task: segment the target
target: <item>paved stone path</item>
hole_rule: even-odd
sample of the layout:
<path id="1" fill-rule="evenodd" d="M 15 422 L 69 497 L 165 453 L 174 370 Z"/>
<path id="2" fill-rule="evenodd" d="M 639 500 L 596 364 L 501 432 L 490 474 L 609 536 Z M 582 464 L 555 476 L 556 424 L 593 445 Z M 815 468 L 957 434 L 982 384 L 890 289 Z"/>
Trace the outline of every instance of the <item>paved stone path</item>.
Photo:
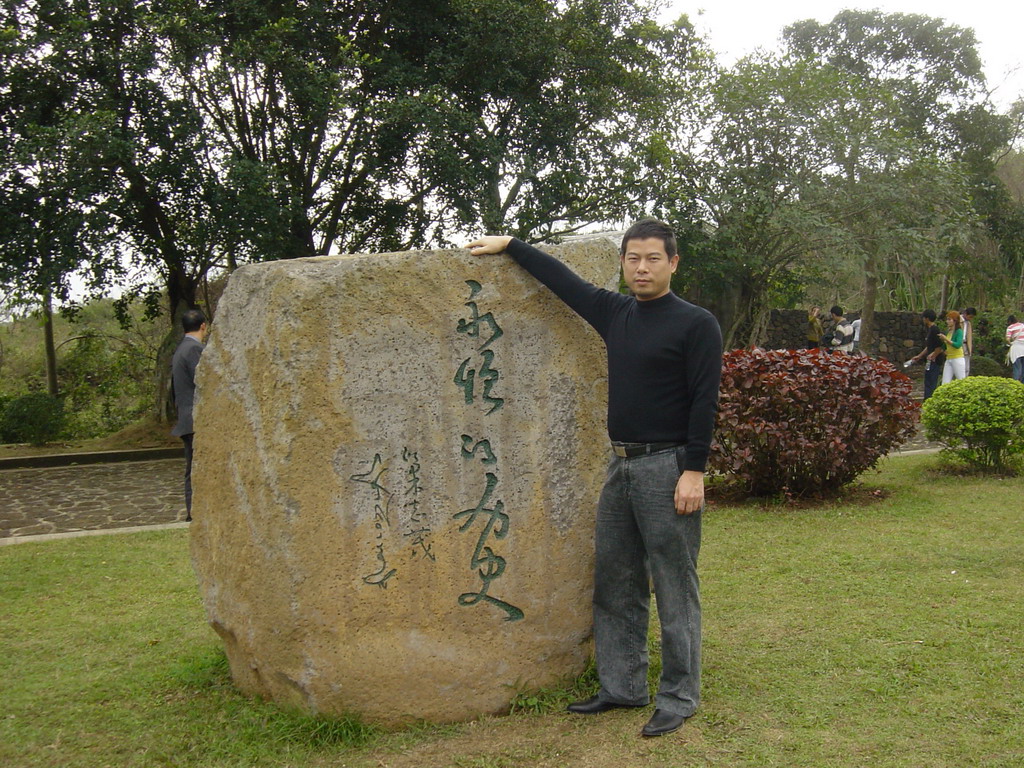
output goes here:
<path id="1" fill-rule="evenodd" d="M 183 458 L 43 468 L 0 470 L 0 544 L 6 544 L 36 536 L 55 535 L 72 535 L 89 532 L 184 523 L 185 516 L 182 487 Z M 902 447 L 901 451 L 934 450 L 938 447 L 928 443 L 920 433 Z"/>
<path id="2" fill-rule="evenodd" d="M 96 530 L 159 525 L 184 521 L 185 514 L 182 487 L 183 459 L 160 460 L 28 469 L 0 470 L 0 539 Z"/>

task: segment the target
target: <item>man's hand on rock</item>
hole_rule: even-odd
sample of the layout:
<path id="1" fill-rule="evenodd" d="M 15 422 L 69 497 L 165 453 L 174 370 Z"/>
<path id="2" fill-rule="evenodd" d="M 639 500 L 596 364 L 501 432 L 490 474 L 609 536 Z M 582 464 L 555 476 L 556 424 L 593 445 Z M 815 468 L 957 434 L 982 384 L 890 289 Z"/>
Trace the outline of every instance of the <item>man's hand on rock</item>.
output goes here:
<path id="1" fill-rule="evenodd" d="M 497 254 L 506 250 L 512 238 L 509 236 L 484 236 L 465 246 L 475 255 Z"/>

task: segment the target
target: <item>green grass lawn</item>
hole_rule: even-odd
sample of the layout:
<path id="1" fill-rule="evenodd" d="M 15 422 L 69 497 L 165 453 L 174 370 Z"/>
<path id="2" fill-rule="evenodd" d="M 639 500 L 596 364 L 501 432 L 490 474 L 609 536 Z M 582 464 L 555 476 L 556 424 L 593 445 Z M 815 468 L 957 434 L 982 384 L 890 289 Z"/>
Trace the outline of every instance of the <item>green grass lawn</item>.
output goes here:
<path id="1" fill-rule="evenodd" d="M 1024 766 L 1024 480 L 936 474 L 938 456 L 889 458 L 863 485 L 885 489 L 886 498 L 800 508 L 713 505 L 706 513 L 701 561 L 704 608 L 704 703 L 679 734 L 645 741 L 635 735 L 650 712 L 616 712 L 588 719 L 561 712 L 569 688 L 534 699 L 514 715 L 455 726 L 425 726 L 394 732 L 308 718 L 242 697 L 233 690 L 217 637 L 207 628 L 192 573 L 184 530 L 19 544 L 0 548 L 0 766 L 456 766 L 460 768 L 504 768 L 514 766 Z"/>

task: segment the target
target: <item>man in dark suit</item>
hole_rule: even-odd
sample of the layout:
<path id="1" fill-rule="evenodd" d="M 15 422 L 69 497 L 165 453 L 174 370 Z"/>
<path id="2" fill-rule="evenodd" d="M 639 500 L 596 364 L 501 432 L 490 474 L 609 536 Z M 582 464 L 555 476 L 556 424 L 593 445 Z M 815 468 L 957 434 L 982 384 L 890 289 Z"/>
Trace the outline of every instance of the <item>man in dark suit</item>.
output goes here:
<path id="1" fill-rule="evenodd" d="M 181 437 L 184 445 L 186 461 L 184 479 L 184 488 L 186 507 L 186 521 L 191 521 L 191 507 L 192 493 L 191 476 L 194 432 L 193 425 L 193 405 L 195 390 L 195 373 L 203 348 L 208 326 L 205 315 L 199 309 L 189 309 L 182 314 L 182 324 L 185 334 L 175 351 L 172 360 L 172 385 L 177 414 L 177 420 L 172 430 L 172 435 Z"/>

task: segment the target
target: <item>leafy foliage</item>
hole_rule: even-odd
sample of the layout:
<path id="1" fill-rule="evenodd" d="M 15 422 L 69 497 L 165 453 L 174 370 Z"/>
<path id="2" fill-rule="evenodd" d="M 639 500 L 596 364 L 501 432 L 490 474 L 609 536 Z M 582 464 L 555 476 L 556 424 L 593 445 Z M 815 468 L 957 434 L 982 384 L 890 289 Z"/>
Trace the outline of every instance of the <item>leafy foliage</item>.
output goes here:
<path id="1" fill-rule="evenodd" d="M 833 216 L 850 237 L 847 252 L 858 255 L 863 263 L 861 347 L 872 349 L 875 341 L 874 314 L 887 266 L 913 250 L 914 262 L 929 256 L 948 262 L 954 253 L 966 248 L 978 222 L 969 191 L 992 172 L 988 158 L 1009 140 L 1007 121 L 993 118 L 985 107 L 984 80 L 974 32 L 925 15 L 844 10 L 828 23 L 806 20 L 792 25 L 783 32 L 784 43 L 792 56 L 818 62 L 859 83 L 852 99 L 838 102 L 830 148 L 836 169 L 825 199 L 837 202 Z"/>
<path id="2" fill-rule="evenodd" d="M 784 32 L 781 54 L 757 53 L 738 62 L 712 85 L 704 149 L 695 160 L 681 154 L 675 175 L 683 183 L 664 187 L 677 200 L 696 198 L 704 209 L 695 214 L 667 201 L 665 215 L 682 229 L 695 218 L 712 223 L 713 231 L 680 275 L 692 299 L 712 309 L 722 324 L 726 346 L 762 343 L 769 308 L 794 304 L 805 290 L 816 295 L 810 303 L 837 303 L 861 308 L 861 346 L 872 349 L 875 305 L 893 308 L 894 286 L 902 283 L 914 297 L 924 289 L 936 294 L 951 265 L 967 259 L 975 279 L 979 272 L 971 245 L 978 238 L 985 211 L 978 211 L 979 190 L 1001 186 L 992 178 L 992 157 L 1009 141 L 1009 120 L 992 113 L 984 101 L 983 80 L 973 32 L 927 16 L 846 10 L 826 24 L 811 20 L 795 23 Z"/>
<path id="3" fill-rule="evenodd" d="M 1002 180 L 992 175 L 993 159 L 1008 140 L 1009 118 L 990 111 L 973 32 L 924 16 L 846 10 L 827 23 L 800 21 L 785 32 L 782 55 L 755 54 L 719 75 L 709 48 L 686 19 L 662 25 L 653 0 L 396 0 L 383 4 L 330 0 L 293 4 L 262 0 L 107 3 L 97 0 L 12 0 L 0 7 L 0 208 L 0 282 L 33 300 L 45 289 L 60 303 L 72 272 L 98 291 L 120 281 L 143 282 L 158 274 L 173 326 L 180 310 L 196 304 L 207 274 L 253 260 L 451 244 L 472 230 L 503 231 L 534 241 L 651 211 L 675 223 L 687 245 L 675 288 L 716 312 L 728 341 L 757 342 L 771 306 L 794 305 L 809 289 L 847 306 L 853 280 L 864 281 L 863 339 L 869 347 L 874 306 L 900 301 L 892 284 L 901 280 L 910 296 L 930 295 L 944 278 L 956 278 L 949 290 L 982 305 L 976 285 L 998 283 L 1004 293 L 1024 286 L 1024 208 L 1004 187 L 1020 177 L 1020 154 L 1006 155 Z M 979 223 L 991 231 L 982 254 Z"/>
<path id="4" fill-rule="evenodd" d="M 971 359 L 971 376 L 998 377 L 1007 377 L 1009 374 L 1007 368 L 999 362 L 987 356 L 975 354 Z"/>
<path id="5" fill-rule="evenodd" d="M 124 428 L 152 408 L 154 397 L 152 382 L 159 344 L 163 334 L 163 323 L 145 317 L 145 308 L 138 303 L 124 303 L 119 321 L 115 316 L 114 301 L 98 300 L 81 305 L 73 316 L 61 315 L 54 318 L 57 375 L 64 404 L 65 419 L 59 440 L 99 437 Z M 37 389 L 44 372 L 43 350 L 40 339 L 43 334 L 38 319 L 25 317 L 0 325 L 0 342 L 5 353 L 0 360 L 0 399 L 20 397 Z"/>
<path id="6" fill-rule="evenodd" d="M 972 371 L 976 370 L 975 363 L 979 356 L 987 357 L 998 364 L 1000 372 L 983 373 L 979 370 L 978 375 L 1005 376 L 1009 375 L 1010 369 L 1006 361 L 1008 349 L 1006 338 L 1007 319 L 1006 315 L 983 311 L 975 320 L 973 330 L 973 348 Z"/>
<path id="7" fill-rule="evenodd" d="M 684 261 L 678 280 L 696 286 L 686 294 L 693 300 L 712 309 L 721 322 L 726 346 L 753 342 L 769 308 L 792 291 L 791 268 L 797 260 L 834 238 L 833 225 L 803 201 L 820 182 L 821 171 L 830 161 L 821 152 L 822 117 L 840 90 L 834 73 L 808 64 L 783 62 L 766 56 L 746 59 L 717 79 L 713 86 L 706 148 L 692 164 L 684 155 L 676 176 L 692 185 L 694 192 L 677 191 L 665 214 L 686 232 L 684 221 L 705 215 L 713 222 L 714 234 L 707 238 L 693 238 L 695 257 Z M 705 211 L 694 211 L 684 202 L 680 211 L 678 201 L 697 195 Z"/>
<path id="8" fill-rule="evenodd" d="M 716 440 L 711 452 L 710 469 L 728 475 L 729 481 L 753 496 L 784 494 L 790 496 L 833 495 L 914 433 L 919 408 L 911 396 L 911 381 L 885 361 L 820 350 L 750 350 L 729 351 L 724 357 Z"/>
<path id="9" fill-rule="evenodd" d="M 1010 468 L 1013 458 L 1024 453 L 1024 384 L 1009 378 L 981 376 L 973 376 L 941 385 L 922 407 L 922 419 L 928 438 L 943 442 L 950 454 L 979 469 L 1004 471 Z"/>
<path id="10" fill-rule="evenodd" d="M 172 326 L 185 307 L 195 306 L 206 274 L 248 261 L 448 244 L 477 229 L 509 231 L 535 240 L 640 211 L 649 198 L 650 172 L 671 133 L 684 124 L 698 86 L 712 66 L 712 55 L 685 19 L 668 26 L 655 21 L 657 6 L 647 0 L 474 0 L 393 0 L 385 4 L 334 0 L 284 4 L 270 0 L 202 0 L 198 2 L 13 0 L 0 6 L 0 201 L 17 214 L 0 222 L 0 282 L 23 275 L 46 286 L 78 267 L 106 286 L 118 279 L 137 282 L 147 279 L 121 269 L 123 254 L 163 283 Z"/>
<path id="11" fill-rule="evenodd" d="M 62 400 L 41 392 L 36 392 L 13 398 L 4 407 L 0 424 L 0 438 L 5 442 L 18 443 L 27 442 L 36 445 L 41 445 L 51 441 L 59 436 L 64 425 L 64 409 Z"/>
<path id="12" fill-rule="evenodd" d="M 66 409 L 68 413 L 65 436 L 69 438 L 87 438 L 98 437 L 118 430 L 139 419 L 148 409 L 151 400 L 150 383 L 153 361 L 147 351 L 125 343 L 121 339 L 88 332 L 74 340 L 74 345 L 61 359 L 58 371 L 62 383 Z"/>

